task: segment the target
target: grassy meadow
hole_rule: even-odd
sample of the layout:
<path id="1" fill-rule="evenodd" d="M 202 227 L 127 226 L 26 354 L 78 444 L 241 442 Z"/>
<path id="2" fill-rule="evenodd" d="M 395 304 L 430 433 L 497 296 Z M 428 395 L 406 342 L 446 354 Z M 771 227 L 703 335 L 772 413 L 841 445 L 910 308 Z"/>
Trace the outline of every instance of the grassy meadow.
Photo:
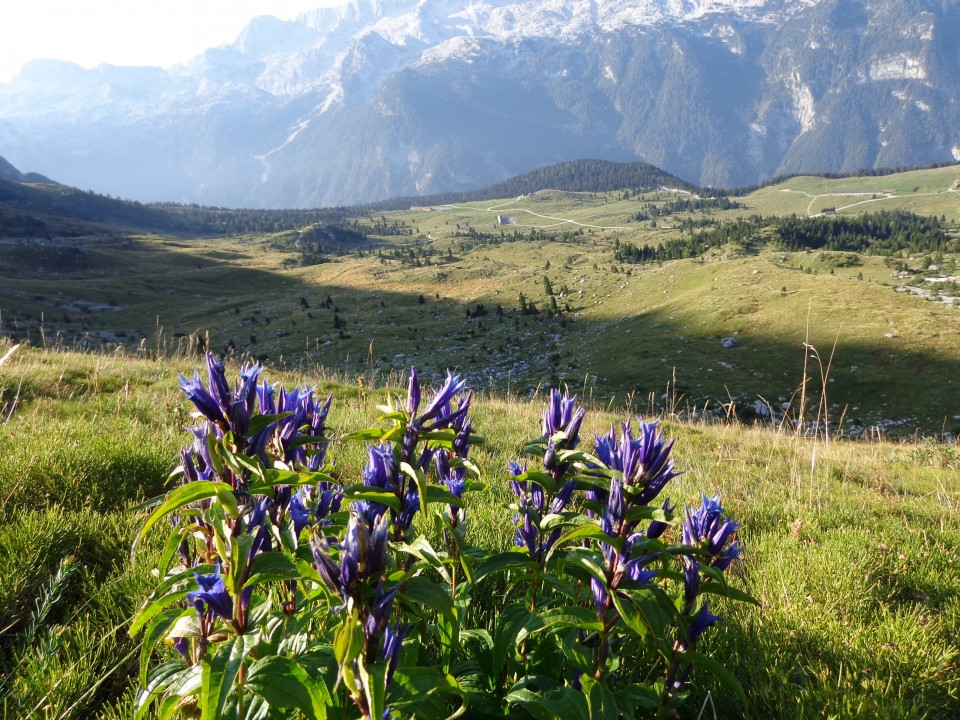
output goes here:
<path id="1" fill-rule="evenodd" d="M 739 537 L 747 549 L 732 581 L 758 599 L 761 605 L 720 608 L 725 622 L 704 637 L 704 650 L 727 663 L 744 686 L 755 718 L 940 718 L 960 715 L 960 644 L 960 571 L 954 559 L 960 550 L 960 453 L 953 444 L 831 441 L 725 423 L 688 422 L 666 417 L 665 433 L 676 438 L 674 457 L 683 473 L 665 493 L 680 503 L 696 502 L 701 491 L 722 493 L 725 505 L 743 524 Z M 131 559 L 131 541 L 145 514 L 131 508 L 162 491 L 191 417 L 175 376 L 201 364 L 200 358 L 167 359 L 148 354 L 74 352 L 19 348 L 0 367 L 0 500 L 5 521 L 0 529 L 0 704 L 4 718 L 131 718 L 140 650 L 124 628 L 157 579 L 151 576 L 164 537 L 156 530 Z M 538 434 L 544 393 L 522 400 L 479 387 L 472 414 L 475 430 L 488 440 L 470 455 L 482 470 L 489 490 L 471 498 L 468 543 L 494 550 L 507 549 L 513 540 L 504 463 L 517 455 L 524 440 Z M 298 371 L 267 370 L 267 379 L 311 384 L 335 394 L 330 424 L 339 434 L 371 424 L 391 377 L 373 367 L 358 384 L 354 366 L 339 374 L 303 365 Z M 709 692 L 718 717 L 737 718 L 745 714 L 733 695 L 704 675 L 685 715 L 696 718 Z M 626 399 L 588 398 L 585 438 L 624 418 Z M 361 443 L 334 443 L 332 450 L 344 477 L 357 477 L 365 455 Z M 479 598 L 478 617 L 498 606 L 498 595 Z"/>
<path id="2" fill-rule="evenodd" d="M 957 283 L 929 284 L 938 274 L 953 277 L 958 259 L 920 253 L 898 257 L 827 251 L 786 251 L 771 245 L 714 247 L 695 258 L 640 265 L 617 262 L 614 252 L 621 243 L 656 246 L 689 235 L 689 226 L 755 214 L 811 214 L 832 206 L 839 215 L 898 208 L 943 217 L 953 237 L 960 219 L 960 170 L 955 166 L 878 177 L 831 179 L 796 177 L 737 198 L 740 209 L 683 211 L 641 222 L 635 216 L 646 207 L 666 207 L 687 195 L 666 189 L 645 193 L 575 193 L 546 190 L 517 198 L 357 216 L 370 235 L 366 245 L 330 249 L 320 261 L 304 262 L 303 236 L 297 231 L 216 238 L 118 234 L 65 240 L 0 240 L 0 334 L 41 347 L 85 347 L 170 355 L 205 346 L 216 352 L 257 357 L 277 367 L 323 368 L 353 380 L 360 375 L 388 376 L 416 363 L 427 378 L 439 378 L 446 368 L 459 368 L 477 388 L 527 396 L 549 385 L 567 384 L 599 404 L 629 405 L 647 411 L 684 407 L 694 414 L 757 416 L 757 408 L 773 407 L 772 425 L 786 414 L 799 421 L 801 389 L 806 377 L 804 421 L 826 411 L 835 432 L 854 434 L 874 429 L 902 436 L 960 433 L 960 406 L 953 391 L 960 355 L 960 311 L 946 302 Z M 519 295 L 539 312 L 523 314 Z M 735 338 L 735 348 L 720 347 L 725 337 Z"/>

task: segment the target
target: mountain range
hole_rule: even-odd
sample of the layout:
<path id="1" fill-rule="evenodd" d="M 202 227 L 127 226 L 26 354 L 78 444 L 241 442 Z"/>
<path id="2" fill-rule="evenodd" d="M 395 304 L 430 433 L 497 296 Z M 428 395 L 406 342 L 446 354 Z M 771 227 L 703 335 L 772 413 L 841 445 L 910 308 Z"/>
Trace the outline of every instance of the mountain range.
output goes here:
<path id="1" fill-rule="evenodd" d="M 782 173 L 831 172 L 927 164 L 960 159 L 960 4 L 947 0 L 352 0 L 338 8 L 313 10 L 290 21 L 258 16 L 232 44 L 208 50 L 185 65 L 168 68 L 101 66 L 91 70 L 59 61 L 33 61 L 0 89 L 0 155 L 71 185 L 145 201 L 165 200 L 237 207 L 309 207 L 354 204 L 396 196 L 471 190 L 550 163 L 587 157 L 649 162 L 695 185 L 722 187 L 752 184 Z"/>

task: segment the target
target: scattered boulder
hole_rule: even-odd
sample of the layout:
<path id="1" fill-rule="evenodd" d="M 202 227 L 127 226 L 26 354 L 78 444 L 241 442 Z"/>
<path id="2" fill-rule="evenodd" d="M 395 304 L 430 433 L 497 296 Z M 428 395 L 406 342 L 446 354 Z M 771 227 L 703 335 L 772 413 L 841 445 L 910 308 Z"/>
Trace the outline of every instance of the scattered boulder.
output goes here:
<path id="1" fill-rule="evenodd" d="M 736 339 L 733 337 L 723 337 L 720 341 L 722 347 L 729 349 L 735 347 L 736 343 Z"/>

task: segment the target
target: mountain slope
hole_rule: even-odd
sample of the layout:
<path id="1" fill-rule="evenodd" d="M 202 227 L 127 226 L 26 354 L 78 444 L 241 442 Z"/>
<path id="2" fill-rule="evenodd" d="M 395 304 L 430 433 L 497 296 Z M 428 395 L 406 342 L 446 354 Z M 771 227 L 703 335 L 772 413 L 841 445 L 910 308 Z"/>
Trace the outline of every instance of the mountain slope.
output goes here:
<path id="1" fill-rule="evenodd" d="M 0 180 L 15 183 L 32 183 L 55 184 L 53 181 L 46 177 L 37 173 L 23 173 L 15 167 L 4 158 L 0 156 Z"/>
<path id="2" fill-rule="evenodd" d="M 315 10 L 287 23 L 267 16 L 255 19 L 232 45 L 211 49 L 187 65 L 170 69 L 101 67 L 93 70 L 51 61 L 35 62 L 0 90 L 0 149 L 17 163 L 40 168 L 72 184 L 143 199 L 260 207 L 340 205 L 392 197 L 474 189 L 542 165 L 584 157 L 649 162 L 696 185 L 748 185 L 783 172 L 834 172 L 886 166 L 914 166 L 960 158 L 960 6 L 948 0 L 508 0 L 354 0 L 338 8 Z"/>

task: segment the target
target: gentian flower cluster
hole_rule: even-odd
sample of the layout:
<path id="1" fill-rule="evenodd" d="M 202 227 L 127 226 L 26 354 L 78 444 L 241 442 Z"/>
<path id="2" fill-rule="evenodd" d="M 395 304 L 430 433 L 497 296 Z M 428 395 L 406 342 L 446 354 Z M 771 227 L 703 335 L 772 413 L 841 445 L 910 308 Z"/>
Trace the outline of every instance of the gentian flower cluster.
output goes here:
<path id="1" fill-rule="evenodd" d="M 197 409 L 214 427 L 218 437 L 223 437 L 226 432 L 232 433 L 238 442 L 245 440 L 256 397 L 256 385 L 263 368 L 257 363 L 248 363 L 240 369 L 240 381 L 236 383 L 232 391 L 226 378 L 224 364 L 211 353 L 206 356 L 207 371 L 210 390 L 205 387 L 196 370 L 191 381 L 179 374 L 181 388 Z"/>
<path id="2" fill-rule="evenodd" d="M 693 555 L 684 556 L 684 601 L 682 614 L 689 621 L 685 631 L 680 633 L 675 643 L 674 652 L 676 657 L 694 646 L 705 630 L 722 619 L 710 612 L 708 603 L 699 600 L 701 583 L 716 581 L 711 577 L 703 578 L 702 566 L 707 566 L 721 572 L 727 570 L 733 561 L 740 557 L 742 549 L 738 541 L 731 542 L 740 525 L 732 520 L 722 507 L 719 493 L 711 497 L 703 495 L 701 507 L 695 510 L 686 509 L 682 530 L 682 540 L 684 544 L 698 548 L 701 560 Z M 680 691 L 688 679 L 693 667 L 679 659 L 669 667 L 667 679 L 667 690 L 674 693 Z"/>
<path id="3" fill-rule="evenodd" d="M 389 624 L 394 602 L 400 590 L 400 584 L 385 589 L 383 579 L 388 567 L 388 543 L 390 535 L 390 515 L 384 512 L 374 515 L 372 526 L 368 527 L 365 515 L 359 511 L 352 511 L 344 538 L 338 545 L 339 564 L 333 559 L 330 542 L 322 535 L 316 535 L 313 541 L 314 564 L 325 584 L 343 603 L 334 612 L 346 611 L 348 615 L 356 617 L 363 631 L 363 661 L 370 664 L 383 659 L 387 664 L 385 685 L 388 686 L 399 659 L 403 639 L 410 630 L 410 625 L 401 623 Z M 369 705 L 365 694 L 353 687 L 350 693 L 365 719 L 370 717 Z M 353 674 L 358 675 L 357 658 L 351 660 Z"/>
<path id="4" fill-rule="evenodd" d="M 385 458 L 374 461 L 372 455 L 364 474 L 364 484 L 390 490 L 396 494 L 401 506 L 400 511 L 394 515 L 394 538 L 400 540 L 408 537 L 415 514 L 421 507 L 417 487 L 411 478 L 399 472 L 399 463 L 404 462 L 418 470 L 426 472 L 436 456 L 444 451 L 428 443 L 421 448 L 422 434 L 452 428 L 456 434 L 455 446 L 464 454 L 455 456 L 465 458 L 469 448 L 470 423 L 468 415 L 472 394 L 466 387 L 466 381 L 459 376 L 448 372 L 443 385 L 435 391 L 426 408 L 420 413 L 422 390 L 415 366 L 411 371 L 406 402 L 403 408 L 403 435 L 398 454 L 398 462 L 390 462 Z M 454 494 L 462 493 L 463 485 L 457 472 L 451 477 L 449 456 L 441 460 L 438 468 L 447 473 L 443 481 Z M 381 453 L 385 451 L 383 445 L 378 449 Z M 456 398 L 457 404 L 455 410 L 453 403 Z"/>
<path id="5" fill-rule="evenodd" d="M 462 499 L 467 479 L 467 470 L 463 463 L 451 464 L 453 460 L 466 460 L 469 454 L 472 425 L 466 414 L 462 414 L 453 421 L 452 428 L 455 432 L 451 450 L 437 449 L 434 456 L 437 471 L 440 481 L 452 495 L 458 499 Z M 449 529 L 455 532 L 465 531 L 466 515 L 464 508 L 449 503 L 447 520 Z"/>
<path id="6" fill-rule="evenodd" d="M 512 476 L 511 489 L 518 500 L 517 504 L 518 512 L 514 517 L 516 527 L 514 541 L 515 545 L 526 549 L 531 558 L 543 566 L 550 552 L 561 535 L 561 529 L 555 528 L 546 533 L 541 531 L 541 521 L 548 514 L 559 514 L 565 510 L 576 488 L 576 483 L 572 481 L 565 482 L 560 489 L 549 501 L 542 485 L 534 480 L 520 479 L 526 474 L 527 466 L 510 460 L 509 467 Z"/>
<path id="7" fill-rule="evenodd" d="M 438 719 L 472 712 L 507 717 L 516 709 L 537 717 L 555 716 L 557 708 L 581 709 L 592 717 L 634 717 L 659 696 L 658 717 L 670 717 L 695 667 L 711 664 L 693 650 L 704 632 L 720 620 L 705 600 L 705 592 L 742 600 L 745 594 L 727 586 L 722 575 L 741 554 L 734 523 L 715 494 L 681 515 L 662 495 L 677 473 L 671 454 L 673 443 L 662 436 L 657 423 L 629 420 L 596 438 L 593 456 L 578 449 L 585 413 L 575 397 L 552 389 L 541 419 L 541 435 L 524 447 L 525 459 L 509 463 L 514 504 L 514 553 L 492 553 L 465 546 L 467 519 L 461 499 L 470 487 L 472 427 L 468 414 L 472 397 L 463 380 L 450 372 L 426 402 L 414 367 L 404 400 L 390 398 L 381 420 L 392 426 L 364 429 L 346 437 L 366 442 L 366 461 L 358 477 L 342 489 L 328 459 L 330 396 L 323 401 L 309 388 L 288 389 L 261 381 L 260 365 L 245 364 L 235 385 L 228 384 L 222 362 L 209 355 L 206 378 L 179 379 L 202 419 L 179 459 L 184 486 L 173 490 L 151 515 L 140 536 L 166 516 L 175 523 L 160 564 L 165 583 L 133 623 L 153 643 L 165 636 L 185 660 L 143 675 L 138 714 L 158 700 L 170 708 L 202 700 L 204 714 L 219 716 L 236 706 L 238 717 L 293 712 L 320 718 L 325 703 L 334 715 L 386 720 L 397 712 Z M 471 594 L 485 577 L 509 572 L 509 588 L 524 587 L 525 598 L 506 598 L 502 612 L 491 612 Z M 197 677 L 224 665 L 246 669 L 215 695 Z M 433 550 L 429 536 L 415 537 L 414 519 L 425 508 L 448 552 Z M 419 667 L 399 675 L 408 635 L 416 629 L 427 649 L 417 648 Z M 633 651 L 650 664 L 630 671 L 646 688 L 625 687 Z M 336 682 L 317 667 L 317 659 L 339 672 Z M 482 653 L 460 663 L 459 648 Z M 185 567 L 169 573 L 178 549 Z M 663 539 L 671 526 L 678 526 L 681 539 Z M 313 568 L 303 562 L 307 544 L 312 552 Z M 489 626 L 471 625 L 478 616 Z"/>
<path id="8" fill-rule="evenodd" d="M 562 396 L 558 389 L 551 389 L 548 406 L 542 416 L 542 426 L 545 448 L 543 463 L 545 470 L 558 479 L 564 475 L 569 468 L 569 463 L 559 461 L 557 457 L 558 451 L 575 449 L 579 443 L 579 431 L 585 416 L 585 409 L 576 405 L 576 396 L 571 397 L 565 392 Z"/>
<path id="9" fill-rule="evenodd" d="M 587 498 L 596 506 L 603 502 L 600 518 L 601 531 L 610 540 L 601 540 L 600 545 L 604 561 L 604 578 L 591 577 L 591 589 L 597 614 L 604 628 L 596 656 L 596 673 L 602 674 L 607 657 L 609 632 L 614 626 L 619 616 L 613 596 L 628 584 L 647 583 L 657 576 L 657 571 L 645 568 L 657 558 L 657 553 L 648 546 L 668 528 L 664 521 L 652 521 L 641 531 L 641 512 L 634 510 L 649 505 L 669 481 L 678 474 L 670 457 L 673 442 L 667 442 L 658 431 L 656 422 L 639 422 L 639 436 L 634 436 L 631 419 L 623 424 L 619 440 L 613 427 L 607 435 L 596 437 L 596 457 L 611 471 L 609 490 L 594 488 L 587 492 Z M 661 508 L 668 516 L 673 509 L 666 500 Z"/>
<path id="10" fill-rule="evenodd" d="M 420 457 L 416 457 L 416 451 L 422 433 L 447 428 L 459 422 L 462 428 L 462 421 L 467 415 L 473 392 L 466 389 L 466 381 L 459 376 L 448 372 L 444 383 L 434 394 L 424 411 L 419 413 L 422 392 L 416 367 L 411 369 L 405 412 L 406 418 L 400 458 L 412 466 L 424 469 L 429 466 L 432 455 L 431 451 L 425 449 Z M 457 408 L 453 409 L 453 399 L 465 392 L 459 399 Z"/>
<path id="11" fill-rule="evenodd" d="M 239 477 L 227 467 L 217 474 L 210 453 L 210 437 L 223 438 L 229 433 L 234 451 L 251 458 L 257 457 L 267 468 L 279 462 L 284 466 L 317 473 L 324 465 L 329 440 L 326 436 L 326 421 L 332 399 L 330 395 L 322 405 L 316 402 L 313 390 L 306 388 L 287 389 L 258 382 L 263 367 L 254 363 L 244 365 L 240 370 L 240 379 L 230 391 L 223 363 L 209 352 L 206 361 L 210 390 L 205 387 L 196 370 L 191 381 L 179 375 L 181 388 L 207 422 L 191 429 L 195 438 L 192 447 L 180 454 L 185 481 L 220 480 L 229 483 L 238 494 L 238 500 L 245 500 L 247 477 Z M 305 520 L 303 509 L 319 497 L 318 520 L 339 509 L 339 488 L 325 481 L 316 487 L 316 492 L 301 489 L 298 507 L 293 511 L 299 515 L 296 524 L 302 527 Z M 247 438 L 249 422 L 258 409 L 261 416 L 280 416 Z M 279 489 L 272 512 L 286 512 L 291 500 L 290 488 Z"/>
<path id="12" fill-rule="evenodd" d="M 555 529 L 545 536 L 541 536 L 540 520 L 547 514 L 559 514 L 565 510 L 576 488 L 576 481 L 565 477 L 572 465 L 558 455 L 576 448 L 580 441 L 579 432 L 585 413 L 584 409 L 576 405 L 576 397 L 552 388 L 546 410 L 542 414 L 542 437 L 538 442 L 542 442 L 544 447 L 542 460 L 544 473 L 550 478 L 543 478 L 549 487 L 533 479 L 522 479 L 527 473 L 526 465 L 510 461 L 509 468 L 512 476 L 511 487 L 518 500 L 517 505 L 518 512 L 514 518 L 516 527 L 515 544 L 519 547 L 525 547 L 532 558 L 542 566 L 561 533 L 560 529 Z"/>
<path id="13" fill-rule="evenodd" d="M 617 439 L 616 430 L 612 427 L 605 436 L 595 436 L 595 452 L 598 459 L 608 468 L 616 470 L 620 473 L 626 491 L 632 498 L 629 502 L 634 505 L 647 505 L 655 498 L 670 480 L 678 475 L 669 456 L 674 442 L 666 442 L 658 430 L 656 421 L 646 423 L 639 421 L 639 437 L 634 436 L 630 419 L 622 425 L 621 439 Z M 606 502 L 607 494 L 602 488 L 594 487 L 587 491 L 587 499 L 602 504 Z"/>
<path id="14" fill-rule="evenodd" d="M 325 425 L 331 402 L 330 396 L 321 404 L 316 403 L 313 390 L 305 388 L 286 389 L 258 382 L 263 368 L 254 362 L 240 368 L 240 377 L 231 390 L 223 363 L 211 353 L 206 358 L 208 387 L 196 371 L 190 381 L 180 374 L 180 386 L 205 422 L 191 428 L 195 441 L 180 454 L 183 481 L 187 483 L 214 481 L 226 482 L 233 489 L 237 504 L 236 515 L 225 518 L 231 537 L 249 536 L 243 568 L 229 568 L 216 539 L 215 528 L 204 519 L 203 512 L 211 507 L 211 499 L 198 502 L 200 512 L 191 519 L 199 528 L 206 544 L 195 557 L 185 535 L 177 548 L 186 567 L 201 563 L 218 563 L 221 568 L 216 574 L 218 592 L 226 593 L 220 571 L 230 570 L 241 587 L 246 581 L 256 555 L 275 550 L 273 538 L 287 517 L 297 538 L 304 528 L 338 510 L 342 501 L 342 489 L 327 480 L 313 488 L 301 488 L 294 492 L 290 486 L 278 485 L 272 495 L 249 496 L 248 488 L 254 464 L 266 469 L 275 467 L 315 473 L 324 466 L 328 441 Z M 249 586 L 235 598 L 231 598 L 234 628 L 242 634 L 245 628 L 251 594 Z M 203 602 L 210 606 L 209 576 L 197 575 L 202 591 L 209 594 L 187 597 L 192 603 Z M 229 463 L 214 457 L 213 452 L 227 452 L 246 459 L 241 463 Z M 258 416 L 267 416 L 270 422 L 261 423 L 250 433 L 252 419 Z M 219 442 L 223 445 L 222 451 L 213 450 Z"/>
<path id="15" fill-rule="evenodd" d="M 379 502 L 375 497 L 353 500 L 345 536 L 338 542 L 315 532 L 312 541 L 315 565 L 326 586 L 339 598 L 341 604 L 337 609 L 357 618 L 363 633 L 362 660 L 369 665 L 379 660 L 386 663 L 385 681 L 388 687 L 399 660 L 403 640 L 411 628 L 408 624 L 390 621 L 394 602 L 402 586 L 398 584 L 387 587 L 385 582 L 391 560 L 387 552 L 390 537 L 401 543 L 410 539 L 414 518 L 422 506 L 419 484 L 400 468 L 405 463 L 418 472 L 425 472 L 435 463 L 444 485 L 459 499 L 465 486 L 464 468 L 452 462 L 455 458 L 466 458 L 469 451 L 471 424 L 467 416 L 472 396 L 461 377 L 448 373 L 446 380 L 421 411 L 422 392 L 417 371 L 412 368 L 405 405 L 392 417 L 401 423 L 402 437 L 399 443 L 384 441 L 368 445 L 366 463 L 362 471 L 362 486 L 391 494 L 397 502 Z M 454 431 L 449 450 L 423 436 L 440 430 Z M 350 694 L 365 718 L 370 715 L 369 699 L 354 686 Z M 452 530 L 462 524 L 465 517 L 451 506 L 450 514 Z M 359 674 L 359 658 L 345 658 L 355 676 Z"/>

